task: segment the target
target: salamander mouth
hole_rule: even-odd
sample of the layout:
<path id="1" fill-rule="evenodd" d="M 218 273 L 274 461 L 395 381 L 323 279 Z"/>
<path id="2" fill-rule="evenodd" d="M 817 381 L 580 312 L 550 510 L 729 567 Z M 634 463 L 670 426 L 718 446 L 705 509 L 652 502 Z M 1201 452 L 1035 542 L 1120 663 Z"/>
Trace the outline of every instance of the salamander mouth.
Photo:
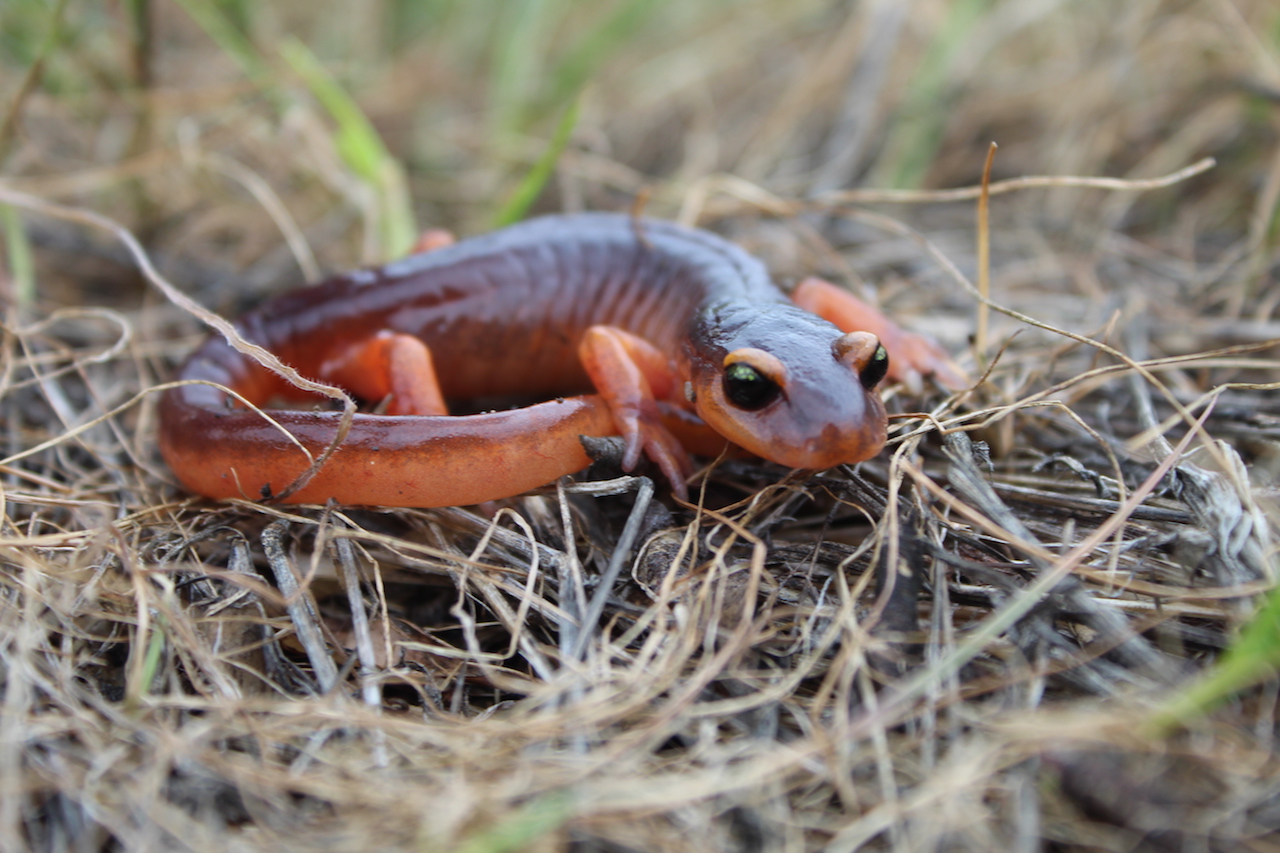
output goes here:
<path id="1" fill-rule="evenodd" d="M 818 437 L 792 443 L 785 440 L 739 442 L 745 449 L 775 463 L 792 468 L 822 470 L 845 464 L 855 464 L 874 457 L 882 450 L 887 438 L 882 420 L 868 423 L 861 429 L 851 431 L 829 424 Z"/>

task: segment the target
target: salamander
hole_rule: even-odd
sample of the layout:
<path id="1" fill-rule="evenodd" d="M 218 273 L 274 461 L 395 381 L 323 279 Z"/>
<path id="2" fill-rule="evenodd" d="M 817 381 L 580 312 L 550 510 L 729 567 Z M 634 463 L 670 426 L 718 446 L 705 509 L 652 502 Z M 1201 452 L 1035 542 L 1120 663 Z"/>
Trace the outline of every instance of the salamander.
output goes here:
<path id="1" fill-rule="evenodd" d="M 886 412 L 876 389 L 887 374 L 931 373 L 953 388 L 964 378 L 935 343 L 897 328 L 876 311 L 830 283 L 806 278 L 787 296 L 771 279 L 762 262 L 711 232 L 624 214 L 586 213 L 546 216 L 284 294 L 239 318 L 237 331 L 304 375 L 342 388 L 378 408 L 351 415 L 341 442 L 317 470 L 308 470 L 344 428 L 343 412 L 328 410 L 218 335 L 210 338 L 189 357 L 158 404 L 161 454 L 186 489 L 210 497 L 420 507 L 470 504 L 516 495 L 583 469 L 591 462 L 579 437 L 622 436 L 624 470 L 632 470 L 646 454 L 684 498 L 692 466 L 682 440 L 710 453 L 727 442 L 788 467 L 822 469 L 871 458 L 886 442 Z M 482 414 L 449 415 L 446 400 L 537 395 L 546 402 Z"/>

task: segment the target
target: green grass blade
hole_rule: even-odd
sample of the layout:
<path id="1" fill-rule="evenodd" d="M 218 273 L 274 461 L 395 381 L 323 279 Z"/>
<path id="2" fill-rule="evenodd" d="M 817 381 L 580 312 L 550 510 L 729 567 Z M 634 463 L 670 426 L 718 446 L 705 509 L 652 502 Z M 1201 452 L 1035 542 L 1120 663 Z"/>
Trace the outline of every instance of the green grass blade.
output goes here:
<path id="1" fill-rule="evenodd" d="M 544 45 L 547 28 L 556 11 L 554 0 L 512 0 L 498 5 L 503 13 L 498 22 L 499 33 L 494 40 L 489 96 L 490 126 L 489 150 L 500 151 L 509 138 L 520 129 L 525 105 L 529 102 L 532 86 L 542 75 L 539 58 L 545 55 Z"/>
<path id="2" fill-rule="evenodd" d="M 126 685 L 125 708 L 130 713 L 136 712 L 145 696 L 150 692 L 160 668 L 162 657 L 167 641 L 167 624 L 163 616 L 157 614 L 157 618 L 151 629 L 140 665 L 129 669 L 130 677 Z"/>
<path id="3" fill-rule="evenodd" d="M 465 841 L 459 849 L 459 853 L 513 853 L 527 849 L 540 837 L 562 825 L 573 813 L 572 799 L 567 792 L 556 792 L 533 800 L 499 821 L 493 826 L 474 835 Z"/>
<path id="4" fill-rule="evenodd" d="M 406 253 L 415 241 L 416 231 L 405 178 L 400 164 L 391 156 L 374 128 L 357 105 L 302 42 L 294 38 L 288 38 L 280 46 L 281 54 L 337 124 L 336 148 L 346 164 L 355 174 L 374 188 L 378 198 L 379 230 L 382 252 L 385 257 L 397 257 Z"/>
<path id="5" fill-rule="evenodd" d="M 669 0 L 626 0 L 592 30 L 577 41 L 547 75 L 551 82 L 545 96 L 540 100 L 546 109 L 552 109 L 577 94 L 609 56 L 636 34 Z"/>
<path id="6" fill-rule="evenodd" d="M 60 0 L 49 14 L 48 23 L 38 48 L 16 90 L 12 100 L 4 114 L 0 119 L 0 163 L 5 159 L 24 103 L 28 95 L 39 85 L 46 63 L 52 55 L 61 38 L 63 17 L 67 4 L 67 0 Z"/>
<path id="7" fill-rule="evenodd" d="M 542 191 L 550 177 L 577 124 L 580 108 L 580 99 L 574 99 L 561 117 L 546 150 L 522 180 L 492 220 L 493 227 L 498 228 L 507 226 L 523 218 Z"/>
<path id="8" fill-rule="evenodd" d="M 9 205 L 0 205 L 0 227 L 4 229 L 6 250 L 8 257 L 9 273 L 13 283 L 15 305 L 21 310 L 33 304 L 35 299 L 35 272 L 33 254 L 28 236 L 22 220 L 17 211 Z"/>
<path id="9" fill-rule="evenodd" d="M 1275 675 L 1280 665 L 1280 586 L 1271 591 L 1250 622 L 1245 626 L 1237 640 L 1222 656 L 1213 669 L 1178 695 L 1156 714 L 1152 724 L 1157 733 L 1165 733 L 1191 719 L 1204 714 L 1233 694 L 1253 686 Z"/>
<path id="10" fill-rule="evenodd" d="M 212 0 L 176 0 L 179 4 L 217 45 L 240 66 L 244 74 L 257 85 L 266 85 L 269 79 L 268 70 L 258 50 L 243 31 L 226 15 L 221 7 Z M 237 13 L 236 6 L 231 6 L 233 14 Z"/>
<path id="11" fill-rule="evenodd" d="M 913 77 L 885 146 L 881 162 L 876 165 L 874 185 L 897 188 L 915 188 L 920 186 L 936 157 L 950 113 L 947 104 L 950 76 L 957 57 L 968 43 L 973 29 L 984 20 L 992 0 L 958 0 L 950 6 L 947 19 L 939 29 Z"/>

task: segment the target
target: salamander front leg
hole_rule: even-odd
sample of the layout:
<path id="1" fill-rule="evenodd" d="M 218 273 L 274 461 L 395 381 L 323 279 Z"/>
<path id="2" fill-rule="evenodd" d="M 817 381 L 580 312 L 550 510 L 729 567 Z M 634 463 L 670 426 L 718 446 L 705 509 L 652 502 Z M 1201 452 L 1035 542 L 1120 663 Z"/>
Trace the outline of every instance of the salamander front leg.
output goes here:
<path id="1" fill-rule="evenodd" d="M 667 356 L 647 341 L 618 328 L 609 326 L 593 326 L 587 330 L 579 346 L 579 357 L 589 377 L 608 405 L 625 443 L 623 469 L 629 471 L 638 463 L 642 450 L 670 481 L 675 492 L 682 498 L 687 498 L 686 478 L 693 470 L 689 457 L 680 443 L 663 424 L 657 400 L 670 398 L 677 380 Z"/>
<path id="2" fill-rule="evenodd" d="M 792 292 L 791 297 L 795 304 L 829 321 L 845 332 L 866 331 L 876 335 L 890 354 L 889 376 L 919 390 L 922 376 L 932 375 L 946 388 L 953 391 L 961 390 L 970 383 L 964 371 L 954 363 L 944 349 L 929 337 L 904 330 L 877 309 L 833 284 L 811 276 L 801 281 Z"/>

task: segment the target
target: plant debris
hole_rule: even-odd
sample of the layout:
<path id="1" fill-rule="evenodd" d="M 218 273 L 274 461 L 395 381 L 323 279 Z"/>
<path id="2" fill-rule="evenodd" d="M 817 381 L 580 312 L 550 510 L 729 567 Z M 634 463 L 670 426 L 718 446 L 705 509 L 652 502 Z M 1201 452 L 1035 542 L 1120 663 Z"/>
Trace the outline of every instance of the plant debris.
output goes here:
<path id="1" fill-rule="evenodd" d="M 710 460 L 685 506 L 641 470 L 626 475 L 604 461 L 582 477 L 488 507 L 415 510 L 203 501 L 181 493 L 155 451 L 155 393 L 205 330 L 181 306 L 228 316 L 322 268 L 373 261 L 383 212 L 341 157 L 329 117 L 270 62 L 242 78 L 182 4 L 155 4 L 151 77 L 131 78 L 140 103 L 82 104 L 67 82 L 112 66 L 122 33 L 83 34 L 80 59 L 55 53 L 30 89 L 4 84 L 0 191 L 6 234 L 0 557 L 0 848 L 46 850 L 859 850 L 864 849 L 1265 850 L 1280 833 L 1275 671 L 1164 731 L 1153 725 L 1164 704 L 1204 676 L 1276 584 L 1280 433 L 1276 141 L 1274 12 L 1264 1 L 1023 12 L 998 2 L 967 24 L 957 3 L 930 0 L 901 18 L 884 5 L 756 2 L 729 21 L 709 21 L 713 4 L 626 4 L 540 34 L 585 64 L 599 38 L 617 57 L 599 66 L 539 209 L 624 208 L 647 190 L 648 213 L 710 226 L 764 257 L 783 281 L 814 273 L 869 290 L 898 320 L 939 337 L 975 379 L 965 391 L 890 388 L 890 447 L 856 468 L 796 473 L 748 459 Z M 491 77 L 465 72 L 477 24 L 440 12 L 438 41 L 407 23 L 396 51 L 348 79 L 390 150 L 409 164 L 420 215 L 468 230 L 538 162 L 578 70 L 548 64 L 548 90 L 521 91 L 519 30 L 502 28 Z M 993 135 L 1001 194 L 991 199 L 990 346 L 971 349 L 977 302 L 971 195 L 874 195 L 888 181 L 972 188 Z M 513 90 L 490 90 L 493 126 L 474 114 L 484 79 Z M 35 28 L 35 4 L 17 4 L 5 26 Z M 616 40 L 607 24 L 629 7 L 634 41 Z M 427 101 L 419 77 L 441 95 L 400 115 L 394 102 Z M 209 62 L 176 63 L 183 46 Z"/>

